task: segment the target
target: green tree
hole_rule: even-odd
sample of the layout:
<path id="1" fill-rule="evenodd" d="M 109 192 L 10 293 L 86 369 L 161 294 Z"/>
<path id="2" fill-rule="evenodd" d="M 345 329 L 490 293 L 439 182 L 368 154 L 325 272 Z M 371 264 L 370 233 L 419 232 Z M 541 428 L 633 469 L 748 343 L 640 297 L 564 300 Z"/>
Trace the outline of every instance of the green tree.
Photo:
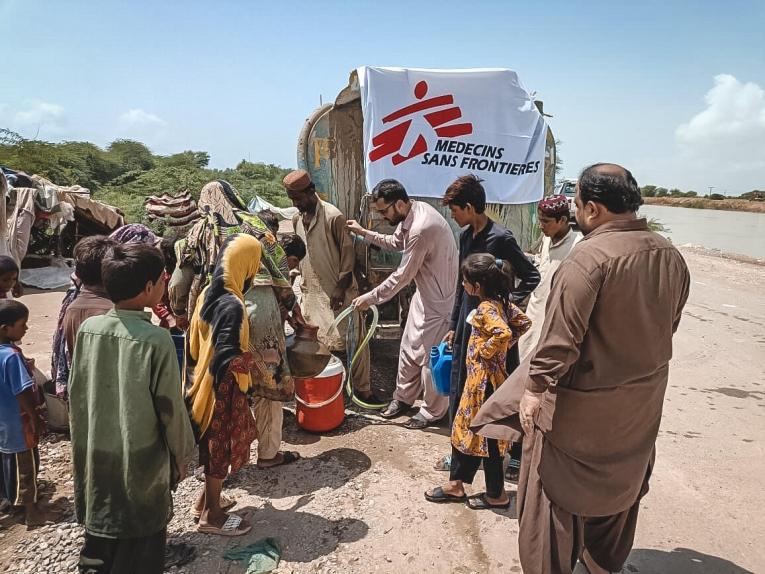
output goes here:
<path id="1" fill-rule="evenodd" d="M 661 187 L 657 187 L 655 191 L 656 191 L 656 197 L 666 197 L 669 195 L 669 191 L 665 188 Z"/>
<path id="2" fill-rule="evenodd" d="M 185 151 L 183 152 L 162 158 L 161 162 L 163 166 L 170 167 L 180 167 L 203 168 L 208 167 L 210 158 L 209 153 L 201 151 Z"/>
<path id="3" fill-rule="evenodd" d="M 0 164 L 32 174 L 38 174 L 60 185 L 78 184 L 90 188 L 95 198 L 122 210 L 129 222 L 141 221 L 144 214 L 144 201 L 147 196 L 189 190 L 197 199 L 203 185 L 212 180 L 225 179 L 235 186 L 246 202 L 258 195 L 280 207 L 291 205 L 281 183 L 288 170 L 275 165 L 245 161 L 240 162 L 235 169 L 209 169 L 209 153 L 202 151 L 186 151 L 168 156 L 155 156 L 143 143 L 130 140 L 116 140 L 104 150 L 88 142 L 66 142 L 57 144 L 33 140 L 25 140 L 12 132 L 0 130 Z"/>
<path id="4" fill-rule="evenodd" d="M 641 195 L 644 197 L 655 197 L 656 193 L 656 186 L 652 185 L 648 185 L 641 187 Z"/>
<path id="5" fill-rule="evenodd" d="M 152 168 L 155 163 L 155 158 L 149 149 L 145 144 L 136 141 L 124 139 L 117 139 L 108 146 L 107 150 L 112 158 L 121 168 L 121 173 L 136 170 L 147 170 Z"/>

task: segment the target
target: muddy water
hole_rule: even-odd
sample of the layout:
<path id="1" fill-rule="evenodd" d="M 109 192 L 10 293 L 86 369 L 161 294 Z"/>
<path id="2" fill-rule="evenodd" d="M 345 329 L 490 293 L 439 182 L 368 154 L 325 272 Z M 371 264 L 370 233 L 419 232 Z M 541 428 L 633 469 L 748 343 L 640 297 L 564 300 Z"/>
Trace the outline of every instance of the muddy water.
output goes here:
<path id="1" fill-rule="evenodd" d="M 662 233 L 669 237 L 675 245 L 693 244 L 712 249 L 718 249 L 725 252 L 739 254 L 765 260 L 765 213 L 756 213 L 697 209 L 652 205 L 643 205 L 639 211 L 642 216 L 659 220 L 668 230 Z"/>

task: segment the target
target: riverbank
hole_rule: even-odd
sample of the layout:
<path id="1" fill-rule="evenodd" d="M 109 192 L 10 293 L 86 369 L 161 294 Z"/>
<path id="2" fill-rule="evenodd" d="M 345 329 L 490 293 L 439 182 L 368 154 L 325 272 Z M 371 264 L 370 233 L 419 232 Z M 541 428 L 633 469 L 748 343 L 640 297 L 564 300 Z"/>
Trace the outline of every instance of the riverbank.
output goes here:
<path id="1" fill-rule="evenodd" d="M 643 197 L 645 205 L 657 205 L 698 209 L 705 209 L 759 213 L 765 213 L 765 201 L 753 201 L 738 199 L 732 199 L 716 200 L 701 198 L 659 197 Z"/>
<path id="2" fill-rule="evenodd" d="M 519 572 L 515 486 L 508 484 L 513 502 L 509 511 L 475 512 L 460 505 L 428 504 L 423 497 L 424 490 L 447 479 L 431 465 L 451 447 L 445 425 L 413 432 L 402 427 L 406 417 L 387 422 L 373 416 L 351 415 L 338 430 L 318 436 L 297 429 L 293 415 L 285 415 L 284 448 L 300 451 L 303 459 L 291 466 L 261 471 L 251 464 L 226 481 L 226 493 L 238 501 L 235 510 L 250 519 L 254 530 L 243 538 L 227 539 L 197 533 L 188 509 L 202 484 L 189 478 L 175 492 L 175 517 L 168 528 L 171 538 L 195 545 L 198 558 L 173 572 L 243 574 L 245 568 L 222 558 L 226 551 L 270 535 L 280 540 L 283 554 L 277 574 L 434 572 L 478 573 Z M 651 488 L 642 505 L 635 544 L 624 571 L 634 573 L 713 574 L 748 574 L 765 571 L 765 551 L 756 533 L 765 531 L 765 495 L 758 480 L 765 472 L 765 366 L 763 362 L 765 310 L 759 287 L 765 280 L 765 268 L 695 248 L 680 247 L 693 277 L 690 297 L 676 336 Z M 11 573 L 74 572 L 83 530 L 74 524 L 69 440 L 55 434 L 42 443 L 41 492 L 55 503 L 58 524 L 27 532 L 16 516 L 0 516 L 0 568 Z M 22 349 L 41 366 L 49 364 L 50 341 L 63 292 L 30 292 L 21 299 L 29 306 L 33 319 Z M 376 341 L 372 347 L 373 388 L 382 395 L 392 393 L 396 372 L 397 341 Z M 472 492 L 481 492 L 484 478 L 480 472 Z"/>

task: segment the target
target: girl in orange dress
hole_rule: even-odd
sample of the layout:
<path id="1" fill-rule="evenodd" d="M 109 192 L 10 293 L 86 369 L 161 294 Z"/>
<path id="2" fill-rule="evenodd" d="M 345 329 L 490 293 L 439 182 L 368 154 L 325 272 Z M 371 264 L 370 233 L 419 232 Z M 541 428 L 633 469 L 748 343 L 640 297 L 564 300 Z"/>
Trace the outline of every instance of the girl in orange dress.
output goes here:
<path id="1" fill-rule="evenodd" d="M 503 458 L 508 446 L 506 442 L 482 437 L 469 430 L 474 417 L 489 397 L 507 378 L 505 363 L 507 352 L 530 327 L 531 322 L 522 311 L 509 300 L 512 277 L 509 264 L 489 254 L 469 255 L 463 263 L 461 270 L 465 290 L 480 299 L 480 305 L 466 318 L 473 328 L 468 344 L 466 363 L 467 378 L 451 431 L 452 454 L 449 484 L 426 491 L 425 498 L 432 502 L 466 502 L 471 509 L 508 508 L 509 498 L 504 488 Z M 467 498 L 463 484 L 472 484 L 475 474 L 483 461 L 487 492 Z"/>

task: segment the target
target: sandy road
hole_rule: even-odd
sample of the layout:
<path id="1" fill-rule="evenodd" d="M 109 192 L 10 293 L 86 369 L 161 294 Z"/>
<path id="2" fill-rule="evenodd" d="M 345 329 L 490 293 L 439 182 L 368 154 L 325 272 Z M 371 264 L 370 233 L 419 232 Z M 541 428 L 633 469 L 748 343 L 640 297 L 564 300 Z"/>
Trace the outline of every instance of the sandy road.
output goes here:
<path id="1" fill-rule="evenodd" d="M 446 477 L 431 469 L 434 460 L 449 449 L 445 428 L 434 428 L 424 432 L 408 431 L 397 424 L 384 424 L 362 417 L 350 417 L 339 430 L 322 437 L 298 431 L 291 416 L 285 417 L 285 444 L 306 457 L 292 466 L 262 472 L 249 466 L 227 481 L 227 487 L 254 525 L 253 532 L 239 541 L 196 534 L 186 509 L 199 483 L 188 479 L 176 494 L 176 517 L 170 525 L 171 536 L 191 542 L 199 548 L 198 559 L 179 570 L 187 573 L 244 572 L 240 566 L 221 559 L 226 549 L 270 535 L 281 540 L 284 558 L 277 572 L 519 572 L 515 508 L 503 513 L 473 512 L 459 505 L 434 505 L 424 502 L 422 491 Z M 765 267 L 724 259 L 695 250 L 683 249 L 692 274 L 692 292 L 677 337 L 651 489 L 642 506 L 636 544 L 624 572 L 695 574 L 736 574 L 765 571 L 765 548 L 763 544 L 765 496 L 759 484 L 765 472 L 765 305 Z M 13 572 L 70 572 L 78 546 L 76 535 L 55 526 L 29 533 L 11 520 L 0 521 L 0 565 L 8 564 Z M 61 293 L 41 293 L 23 298 L 32 310 L 33 322 L 23 350 L 47 367 L 50 337 Z M 68 442 L 61 442 L 44 447 L 50 461 L 42 473 L 50 497 L 66 497 L 71 491 L 67 482 Z M 386 341 L 373 348 L 375 386 L 390 391 L 395 372 L 396 345 Z M 71 504 L 60 502 L 63 519 L 71 521 Z M 480 472 L 474 491 L 483 487 Z"/>

